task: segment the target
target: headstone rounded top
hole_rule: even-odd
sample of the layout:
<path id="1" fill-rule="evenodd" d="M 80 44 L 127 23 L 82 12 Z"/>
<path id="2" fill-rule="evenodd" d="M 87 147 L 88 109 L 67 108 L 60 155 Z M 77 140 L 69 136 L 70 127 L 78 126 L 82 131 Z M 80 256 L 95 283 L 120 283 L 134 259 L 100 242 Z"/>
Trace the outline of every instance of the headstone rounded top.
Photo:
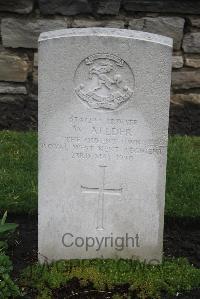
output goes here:
<path id="1" fill-rule="evenodd" d="M 111 36 L 116 37 L 131 38 L 133 39 L 156 43 L 171 47 L 173 46 L 173 39 L 165 36 L 139 31 L 125 29 L 107 28 L 98 28 L 92 27 L 94 28 L 78 28 L 64 29 L 46 32 L 41 33 L 39 38 L 39 42 L 45 41 L 47 40 L 67 37 L 78 36 Z"/>
<path id="2" fill-rule="evenodd" d="M 44 33 L 40 36 L 39 55 L 39 178 L 39 224 L 38 249 L 40 262 L 68 259 L 90 259 L 99 258 L 140 260 L 147 263 L 160 262 L 162 258 L 165 191 L 165 176 L 167 156 L 168 121 L 170 97 L 172 40 L 166 37 L 138 31 L 100 28 L 89 28 L 87 29 L 68 29 Z"/>

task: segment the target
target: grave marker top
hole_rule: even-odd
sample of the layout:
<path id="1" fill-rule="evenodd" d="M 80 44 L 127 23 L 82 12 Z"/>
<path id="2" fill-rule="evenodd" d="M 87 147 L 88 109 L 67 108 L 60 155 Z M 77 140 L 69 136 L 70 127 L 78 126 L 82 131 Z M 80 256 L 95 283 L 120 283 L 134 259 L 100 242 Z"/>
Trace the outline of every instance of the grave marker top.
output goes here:
<path id="1" fill-rule="evenodd" d="M 45 40 L 61 38 L 75 36 L 100 36 L 98 37 L 107 36 L 116 37 L 131 38 L 136 40 L 140 40 L 150 42 L 156 43 L 171 47 L 173 46 L 173 41 L 171 38 L 164 36 L 141 31 L 131 30 L 122 29 L 110 28 L 97 28 L 94 27 L 90 28 L 78 28 L 64 29 L 51 31 L 42 33 L 39 38 L 39 42 L 41 42 Z"/>

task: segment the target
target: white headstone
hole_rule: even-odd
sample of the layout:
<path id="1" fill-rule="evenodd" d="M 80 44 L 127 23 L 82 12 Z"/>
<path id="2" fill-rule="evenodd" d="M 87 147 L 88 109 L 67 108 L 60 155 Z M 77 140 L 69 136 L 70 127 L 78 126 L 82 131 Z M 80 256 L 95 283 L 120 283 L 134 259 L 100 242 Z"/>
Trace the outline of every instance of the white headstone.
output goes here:
<path id="1" fill-rule="evenodd" d="M 171 59 L 172 39 L 163 36 L 128 30 L 91 28 L 89 29 L 68 29 L 45 33 L 40 36 L 39 49 L 39 260 L 46 260 L 94 258 L 130 258 L 151 261 L 155 259 L 159 262 L 162 257 L 166 162 L 167 154 L 169 100 L 170 96 Z"/>

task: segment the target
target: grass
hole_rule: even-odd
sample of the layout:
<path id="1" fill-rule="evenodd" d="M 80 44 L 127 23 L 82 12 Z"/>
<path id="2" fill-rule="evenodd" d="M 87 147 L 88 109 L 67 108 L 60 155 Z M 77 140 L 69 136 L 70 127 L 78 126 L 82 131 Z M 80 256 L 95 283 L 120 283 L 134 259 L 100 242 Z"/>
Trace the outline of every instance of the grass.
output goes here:
<path id="1" fill-rule="evenodd" d="M 21 133 L 5 131 L 1 131 L 0 134 L 0 209 L 3 211 L 8 210 L 8 212 L 19 213 L 31 213 L 36 212 L 37 208 L 37 133 Z"/>
<path id="2" fill-rule="evenodd" d="M 11 213 L 28 213 L 32 214 L 37 212 L 37 133 L 32 132 L 22 133 L 3 131 L 0 134 L 0 210 L 7 210 Z M 200 217 L 200 186 L 199 182 L 200 176 L 200 160 L 199 156 L 200 142 L 200 137 L 171 137 L 169 140 L 167 172 L 166 195 L 166 207 L 165 211 L 166 215 L 181 217 Z"/>
<path id="3" fill-rule="evenodd" d="M 162 265 L 149 265 L 130 260 L 105 260 L 101 259 L 95 260 L 83 260 L 61 261 L 50 264 L 36 264 L 27 268 L 22 275 L 19 283 L 23 288 L 25 294 L 29 294 L 32 292 L 41 299 L 57 298 L 56 294 L 59 290 L 63 290 L 63 293 L 68 299 L 67 290 L 73 291 L 69 284 L 74 278 L 78 279 L 80 285 L 75 284 L 75 293 L 81 292 L 81 288 L 93 289 L 101 291 L 109 290 L 116 294 L 117 298 L 126 298 L 117 296 L 121 287 L 126 286 L 128 298 L 142 298 L 140 299 L 151 298 L 156 299 L 161 297 L 161 294 L 175 295 L 179 292 L 185 292 L 200 287 L 200 269 L 195 268 L 188 263 L 186 259 L 182 259 L 165 260 Z"/>
<path id="4" fill-rule="evenodd" d="M 200 154 L 200 137 L 171 137 L 169 140 L 168 156 L 167 169 L 166 192 L 166 205 L 165 214 L 170 216 L 187 217 L 200 217 Z"/>

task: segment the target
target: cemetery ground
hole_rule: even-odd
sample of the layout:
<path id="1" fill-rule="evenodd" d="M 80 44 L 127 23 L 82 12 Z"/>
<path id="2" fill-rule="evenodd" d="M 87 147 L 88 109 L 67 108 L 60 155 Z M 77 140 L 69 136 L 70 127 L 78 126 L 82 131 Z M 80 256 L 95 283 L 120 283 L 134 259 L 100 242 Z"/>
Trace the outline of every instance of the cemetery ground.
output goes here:
<path id="1" fill-rule="evenodd" d="M 164 257 L 162 265 L 148 265 L 129 260 L 87 260 L 61 261 L 56 263 L 40 265 L 37 262 L 37 134 L 33 132 L 22 133 L 3 131 L 0 134 L 0 209 L 2 218 L 4 212 L 8 210 L 8 218 L 3 226 L 3 220 L 0 227 L 0 238 L 2 237 L 1 228 L 5 227 L 6 222 L 13 222 L 19 224 L 17 230 L 8 235 L 8 248 L 3 247 L 0 242 L 0 298 L 40 298 L 180 298 L 200 298 L 200 191 L 199 176 L 200 162 L 199 155 L 200 137 L 169 137 L 167 173 L 164 242 Z"/>

